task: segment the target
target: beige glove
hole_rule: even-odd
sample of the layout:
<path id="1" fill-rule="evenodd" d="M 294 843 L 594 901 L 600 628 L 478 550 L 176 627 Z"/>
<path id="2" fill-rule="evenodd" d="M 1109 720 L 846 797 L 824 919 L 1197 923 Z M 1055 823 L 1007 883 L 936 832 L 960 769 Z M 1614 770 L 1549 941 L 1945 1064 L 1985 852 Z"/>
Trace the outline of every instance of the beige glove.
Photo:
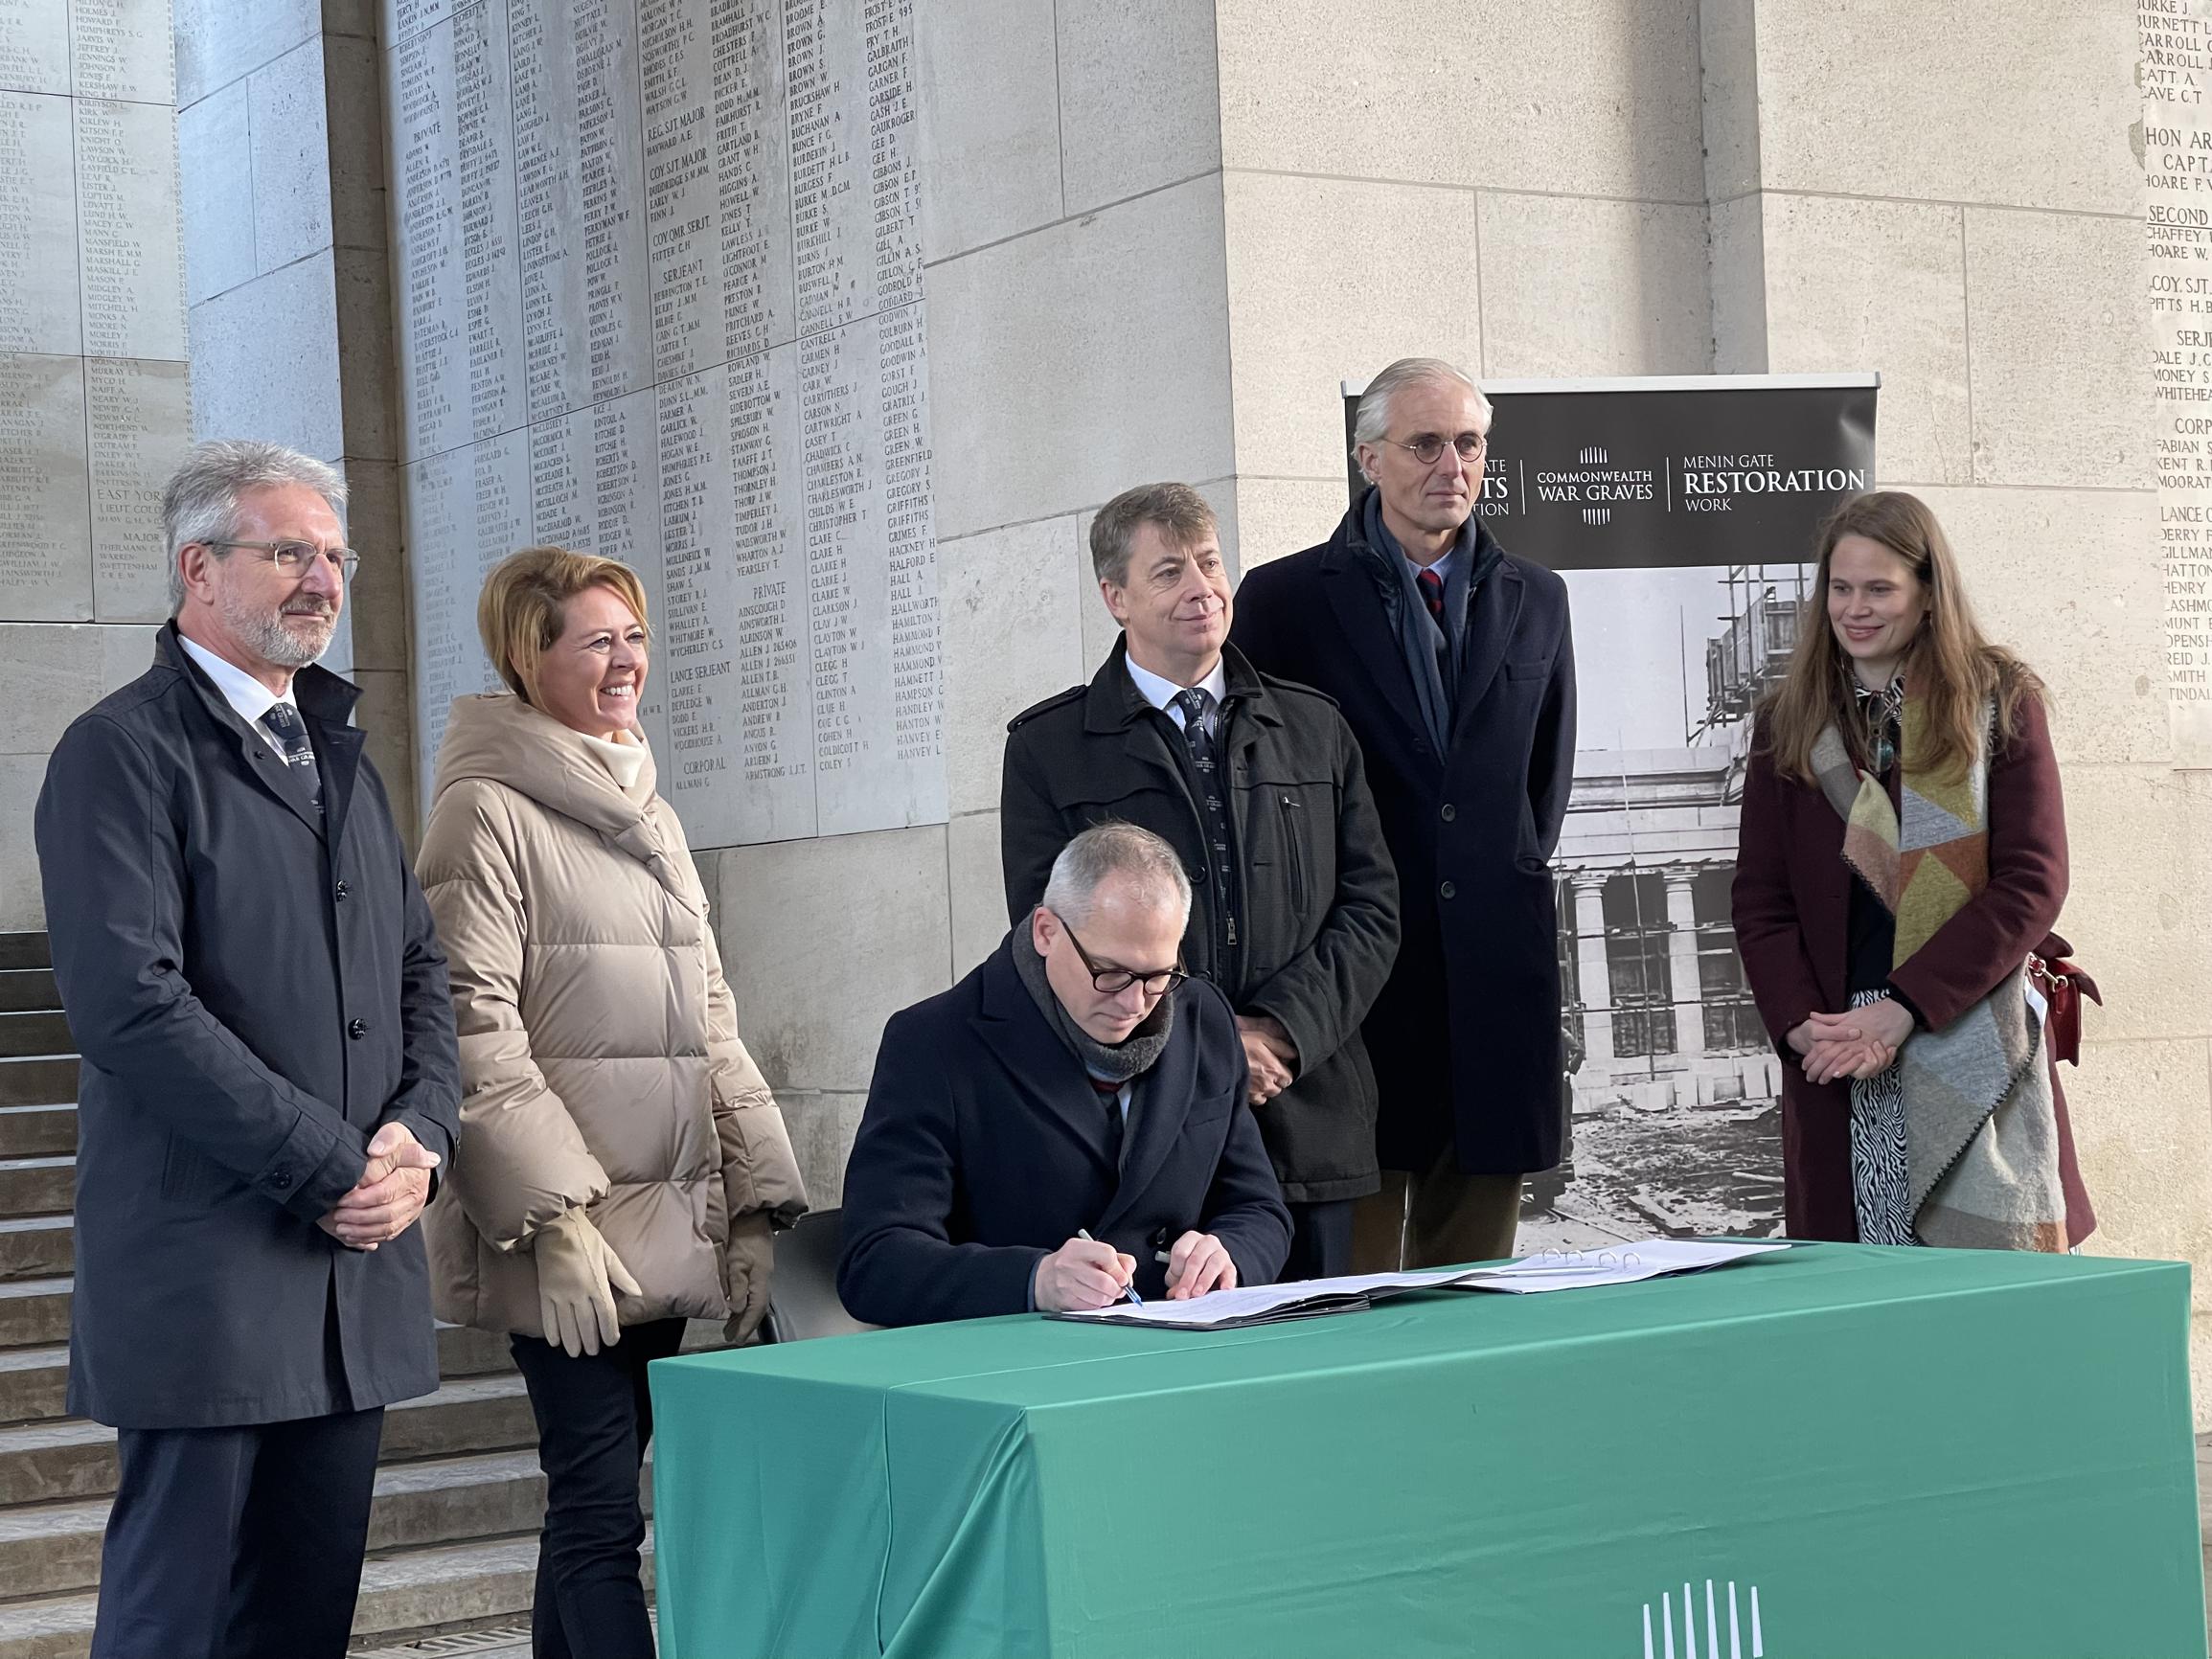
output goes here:
<path id="1" fill-rule="evenodd" d="M 621 1338 L 614 1293 L 641 1294 L 641 1287 L 582 1209 L 573 1209 L 536 1232 L 532 1240 L 536 1268 L 542 1328 L 545 1339 L 561 1347 L 571 1357 L 597 1353 L 603 1344 L 611 1347 Z"/>
<path id="2" fill-rule="evenodd" d="M 724 1328 L 725 1341 L 740 1346 L 750 1340 L 767 1311 L 769 1284 L 772 1266 L 772 1226 L 767 1213 L 756 1211 L 732 1218 L 723 1255 L 724 1288 L 732 1313 Z"/>

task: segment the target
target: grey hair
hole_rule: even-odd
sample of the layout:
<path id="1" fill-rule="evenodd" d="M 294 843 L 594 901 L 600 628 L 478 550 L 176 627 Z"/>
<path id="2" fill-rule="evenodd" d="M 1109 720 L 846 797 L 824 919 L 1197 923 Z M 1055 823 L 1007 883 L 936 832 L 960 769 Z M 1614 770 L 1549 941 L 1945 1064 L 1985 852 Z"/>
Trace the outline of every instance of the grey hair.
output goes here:
<path id="1" fill-rule="evenodd" d="M 239 494 L 250 489 L 300 485 L 317 491 L 342 520 L 349 491 L 340 472 L 322 461 L 274 443 L 254 441 L 213 441 L 199 443 L 166 485 L 161 502 L 169 560 L 168 586 L 171 615 L 181 609 L 186 593 L 177 557 L 185 545 L 228 540 L 236 534 Z"/>
<path id="2" fill-rule="evenodd" d="M 1178 855 L 1167 842 L 1152 832 L 1127 822 L 1107 822 L 1088 828 L 1074 837 L 1055 858 L 1041 902 L 1062 920 L 1075 924 L 1088 921 L 1098 889 L 1108 875 L 1121 875 L 1138 883 L 1152 898 L 1172 893 L 1186 922 L 1192 902 L 1191 883 Z"/>
<path id="3" fill-rule="evenodd" d="M 1117 587 L 1126 586 L 1135 534 L 1143 523 L 1157 526 L 1171 544 L 1185 551 L 1218 528 L 1215 511 L 1200 493 L 1186 483 L 1165 482 L 1127 489 L 1101 508 L 1091 523 L 1088 536 L 1095 577 L 1101 581 Z"/>
<path id="4" fill-rule="evenodd" d="M 1463 387 L 1473 395 L 1478 431 L 1487 437 L 1493 419 L 1492 405 L 1471 377 L 1446 360 L 1429 357 L 1409 357 L 1397 360 L 1382 369 L 1368 384 L 1356 409 L 1354 431 L 1355 444 L 1376 445 L 1388 436 L 1391 399 L 1400 389 L 1421 384 L 1449 384 Z"/>

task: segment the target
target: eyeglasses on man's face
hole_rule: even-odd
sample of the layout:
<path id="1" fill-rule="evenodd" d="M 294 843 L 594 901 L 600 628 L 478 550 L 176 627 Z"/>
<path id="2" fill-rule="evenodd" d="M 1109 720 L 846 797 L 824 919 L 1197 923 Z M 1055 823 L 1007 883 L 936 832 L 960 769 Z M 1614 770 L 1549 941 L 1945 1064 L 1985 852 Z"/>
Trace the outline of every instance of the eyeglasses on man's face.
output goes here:
<path id="1" fill-rule="evenodd" d="M 221 540 L 205 543 L 211 548 L 250 551 L 260 554 L 286 578 L 300 578 L 311 569 L 317 558 L 327 560 L 342 580 L 350 580 L 360 564 L 360 556 L 346 547 L 322 548 L 304 540 L 258 541 L 244 540 Z"/>
<path id="2" fill-rule="evenodd" d="M 1057 918 L 1077 954 L 1090 973 L 1094 989 L 1106 995 L 1119 994 L 1134 985 L 1141 985 L 1145 995 L 1152 997 L 1164 995 L 1190 976 L 1180 966 L 1149 973 L 1139 973 L 1115 965 L 1102 964 L 1091 956 L 1063 918 Z"/>
<path id="3" fill-rule="evenodd" d="M 1438 434 L 1422 434 L 1407 442 L 1384 438 L 1382 442 L 1407 450 L 1420 465 L 1430 466 L 1440 460 L 1448 446 L 1454 449 L 1462 462 L 1471 464 L 1481 458 L 1486 448 L 1486 437 L 1475 432 L 1463 432 L 1449 439 Z"/>

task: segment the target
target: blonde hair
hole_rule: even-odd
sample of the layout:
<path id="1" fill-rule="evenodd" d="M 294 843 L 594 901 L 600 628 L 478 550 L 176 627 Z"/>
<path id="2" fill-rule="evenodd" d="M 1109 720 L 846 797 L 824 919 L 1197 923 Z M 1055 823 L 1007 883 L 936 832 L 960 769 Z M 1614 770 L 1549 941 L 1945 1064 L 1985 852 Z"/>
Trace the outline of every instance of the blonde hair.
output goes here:
<path id="1" fill-rule="evenodd" d="M 1927 611 L 1906 648 L 1904 665 L 1908 692 L 1925 707 L 1926 716 L 1915 767 L 1936 776 L 1961 776 L 1981 747 L 1983 709 L 1995 702 L 1997 737 L 2011 737 L 2021 701 L 2043 696 L 2041 681 L 2012 651 L 1987 641 L 1973 617 L 1949 540 L 1927 504 L 1904 491 L 1874 491 L 1849 498 L 1831 514 L 1819 534 L 1816 575 L 1786 676 L 1763 703 L 1758 722 L 1778 772 L 1800 783 L 1813 784 L 1811 752 L 1824 727 L 1836 726 L 1861 767 L 1870 766 L 1860 719 L 1856 718 L 1852 661 L 1838 644 L 1827 613 L 1827 591 L 1835 548 L 1845 535 L 1864 536 L 1899 556 L 1919 583 Z"/>
<path id="2" fill-rule="evenodd" d="M 593 585 L 604 586 L 626 602 L 650 635 L 645 588 L 634 571 L 618 560 L 553 546 L 522 549 L 500 561 L 486 578 L 478 604 L 478 628 L 485 651 L 505 684 L 526 703 L 534 703 L 533 692 L 543 656 L 562 634 L 567 603 Z"/>

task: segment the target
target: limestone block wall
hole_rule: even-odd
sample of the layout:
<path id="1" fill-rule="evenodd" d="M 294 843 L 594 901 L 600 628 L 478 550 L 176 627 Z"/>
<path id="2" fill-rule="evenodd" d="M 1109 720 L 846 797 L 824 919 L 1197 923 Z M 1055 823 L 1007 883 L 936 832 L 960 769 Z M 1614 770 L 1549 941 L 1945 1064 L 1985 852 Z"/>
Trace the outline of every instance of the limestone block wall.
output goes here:
<path id="1" fill-rule="evenodd" d="M 1088 676 L 1115 635 L 1090 579 L 1083 536 L 1096 507 L 1132 483 L 1176 476 L 1204 489 L 1233 539 L 1237 515 L 1214 12 L 1203 0 L 929 0 L 913 16 L 922 143 L 924 251 L 950 819 L 943 825 L 701 852 L 746 1037 L 779 1093 L 816 1204 L 834 1204 L 886 1016 L 947 986 L 993 948 L 1006 927 L 997 837 L 998 761 L 1006 720 L 1032 702 Z"/>
<path id="2" fill-rule="evenodd" d="M 51 748 L 74 714 L 144 670 L 153 625 L 166 614 L 158 520 L 159 484 L 187 438 L 189 404 L 177 218 L 175 124 L 169 0 L 78 1 L 0 9 L 0 693 L 14 713 L 0 739 L 0 930 L 41 927 L 43 908 L 32 841 L 32 812 Z"/>
<path id="3" fill-rule="evenodd" d="M 1483 377 L 1702 373 L 1712 368 L 1697 0 L 1617 0 L 1540 10 L 1486 0 L 1447 9 L 1335 0 L 1220 0 L 1218 35 L 1239 518 L 1246 565 L 1314 544 L 1344 512 L 1345 456 L 1335 386 L 1405 354 L 1444 355 Z"/>
<path id="4" fill-rule="evenodd" d="M 2049 683 L 2068 807 L 2073 886 L 2061 926 L 2105 989 L 2107 1007 L 2088 1011 L 2083 1066 L 2064 1075 L 2086 1174 L 2103 1221 L 2091 1251 L 2188 1259 L 2199 1268 L 2198 1375 L 2212 1365 L 2205 1283 L 2212 1246 L 2212 772 L 2176 769 L 2169 735 L 2154 446 L 2135 11 L 2127 4 L 1840 9 L 1796 0 L 1730 0 L 1705 8 L 1717 368 L 1781 371 L 1880 367 L 1882 481 L 1924 494 L 1947 523 L 1985 625 L 2022 652 Z M 1838 77 L 1836 64 L 1881 62 L 1880 81 Z"/>

